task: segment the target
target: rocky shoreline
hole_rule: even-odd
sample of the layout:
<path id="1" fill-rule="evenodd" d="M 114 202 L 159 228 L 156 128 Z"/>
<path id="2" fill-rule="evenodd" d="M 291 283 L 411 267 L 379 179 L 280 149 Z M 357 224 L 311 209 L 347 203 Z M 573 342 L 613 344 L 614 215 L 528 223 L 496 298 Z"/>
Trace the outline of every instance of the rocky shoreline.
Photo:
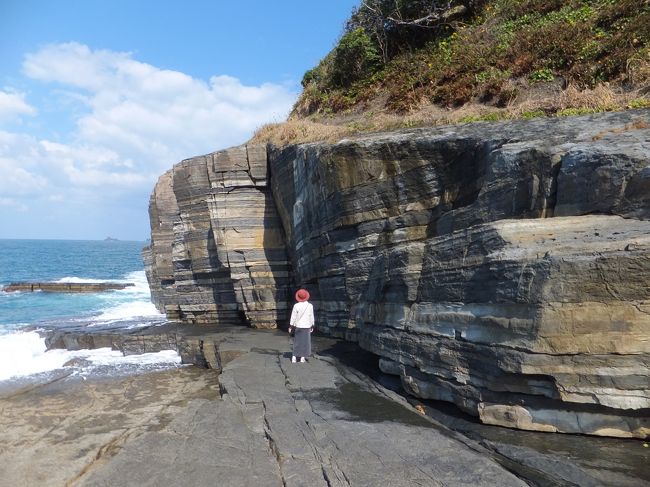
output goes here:
<path id="1" fill-rule="evenodd" d="M 72 348 L 112 346 L 129 355 L 177 346 L 185 362 L 201 365 L 128 377 L 79 378 L 66 377 L 22 391 L 0 394 L 3 415 L 0 426 L 0 463 L 9 466 L 0 485 L 89 486 L 170 485 L 287 485 L 358 486 L 367 485 L 528 485 L 633 486 L 650 485 L 649 452 L 640 441 L 522 432 L 478 424 L 458 411 L 453 413 L 438 404 L 405 397 L 395 392 L 397 384 L 378 369 L 378 357 L 361 350 L 356 344 L 324 337 L 314 337 L 315 356 L 305 365 L 289 363 L 289 337 L 281 331 L 257 331 L 239 327 L 192 327 L 171 324 L 142 330 L 104 331 L 74 329 L 51 331 L 48 341 L 51 347 L 68 345 Z"/>

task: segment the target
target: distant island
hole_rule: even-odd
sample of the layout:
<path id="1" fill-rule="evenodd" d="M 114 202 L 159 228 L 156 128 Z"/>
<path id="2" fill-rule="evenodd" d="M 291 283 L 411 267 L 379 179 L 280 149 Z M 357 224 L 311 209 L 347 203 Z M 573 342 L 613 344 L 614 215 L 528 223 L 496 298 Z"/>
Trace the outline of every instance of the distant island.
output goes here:
<path id="1" fill-rule="evenodd" d="M 119 239 L 108 236 L 108 237 L 105 238 L 104 241 L 119 241 Z"/>

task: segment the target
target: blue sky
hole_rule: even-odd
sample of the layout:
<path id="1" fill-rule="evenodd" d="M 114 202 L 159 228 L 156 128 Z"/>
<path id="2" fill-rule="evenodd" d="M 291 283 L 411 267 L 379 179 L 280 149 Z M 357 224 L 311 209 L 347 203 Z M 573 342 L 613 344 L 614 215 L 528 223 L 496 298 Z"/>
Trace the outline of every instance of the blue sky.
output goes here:
<path id="1" fill-rule="evenodd" d="M 299 92 L 303 73 L 316 64 L 333 46 L 357 0 L 294 1 L 98 0 L 0 0 L 0 238 L 102 239 L 107 236 L 140 241 L 149 236 L 148 197 L 158 176 L 182 159 L 243 143 L 264 123 L 284 120 Z"/>

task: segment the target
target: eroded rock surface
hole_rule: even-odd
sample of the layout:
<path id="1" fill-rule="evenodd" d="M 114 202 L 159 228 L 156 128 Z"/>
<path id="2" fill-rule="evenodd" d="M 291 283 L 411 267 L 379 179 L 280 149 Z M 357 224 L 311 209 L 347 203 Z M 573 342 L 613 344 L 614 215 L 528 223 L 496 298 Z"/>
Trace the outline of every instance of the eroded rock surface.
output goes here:
<path id="1" fill-rule="evenodd" d="M 363 136 L 332 145 L 314 144 L 288 148 L 271 156 L 274 191 L 285 227 L 297 283 L 306 285 L 315 298 L 319 326 L 334 335 L 358 340 L 362 347 L 381 356 L 382 371 L 399 375 L 406 390 L 419 397 L 450 401 L 486 422 L 526 429 L 640 437 L 650 435 L 650 289 L 650 213 L 645 186 L 650 159 L 648 111 L 586 118 L 476 125 Z"/>
<path id="2" fill-rule="evenodd" d="M 225 151 L 181 163 L 160 179 L 152 198 L 152 252 L 147 257 L 154 299 L 173 319 L 249 323 L 254 326 L 275 326 L 286 318 L 287 285 L 292 281 L 310 291 L 317 315 L 319 331 L 356 342 L 381 357 L 382 370 L 400 377 L 405 389 L 419 397 L 450 401 L 487 423 L 537 430 L 646 438 L 650 434 L 650 115 L 648 110 L 563 119 L 474 124 L 361 136 L 334 144 L 306 144 L 268 152 L 272 205 L 266 177 L 264 202 L 241 203 L 229 213 L 222 193 L 249 190 L 258 180 L 238 170 Z M 283 240 L 291 263 L 291 274 L 274 274 L 273 284 L 260 279 L 231 255 L 239 255 L 222 223 L 272 211 L 273 235 L 269 249 L 280 253 Z M 259 325 L 249 303 L 264 303 Z M 283 259 L 281 269 L 264 264 L 266 270 L 286 272 L 289 268 Z M 273 294 L 279 303 L 272 313 L 267 312 Z M 245 255 L 250 240 L 237 240 Z M 215 229 L 224 230 L 211 242 Z M 230 170 L 243 177 L 228 176 Z"/>

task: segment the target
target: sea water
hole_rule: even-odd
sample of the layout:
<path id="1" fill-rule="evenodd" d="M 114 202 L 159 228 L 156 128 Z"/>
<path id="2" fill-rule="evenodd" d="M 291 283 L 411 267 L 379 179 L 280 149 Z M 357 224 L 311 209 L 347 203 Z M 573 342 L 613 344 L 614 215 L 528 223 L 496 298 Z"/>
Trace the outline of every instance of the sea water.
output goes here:
<path id="1" fill-rule="evenodd" d="M 73 373 L 87 373 L 94 368 L 112 366 L 132 369 L 174 366 L 181 362 L 178 353 L 170 351 L 125 357 L 118 351 L 103 349 L 75 351 L 57 350 L 46 351 L 44 338 L 35 330 L 69 326 L 95 328 L 129 329 L 165 323 L 165 319 L 152 304 L 140 254 L 145 242 L 110 241 L 0 240 L 0 381 L 14 380 L 37 374 L 63 370 L 66 364 L 83 362 L 86 366 L 82 369 L 76 368 Z M 10 283 L 21 281 L 56 282 L 114 282 L 135 284 L 125 289 L 96 293 L 4 292 L 1 288 Z"/>

